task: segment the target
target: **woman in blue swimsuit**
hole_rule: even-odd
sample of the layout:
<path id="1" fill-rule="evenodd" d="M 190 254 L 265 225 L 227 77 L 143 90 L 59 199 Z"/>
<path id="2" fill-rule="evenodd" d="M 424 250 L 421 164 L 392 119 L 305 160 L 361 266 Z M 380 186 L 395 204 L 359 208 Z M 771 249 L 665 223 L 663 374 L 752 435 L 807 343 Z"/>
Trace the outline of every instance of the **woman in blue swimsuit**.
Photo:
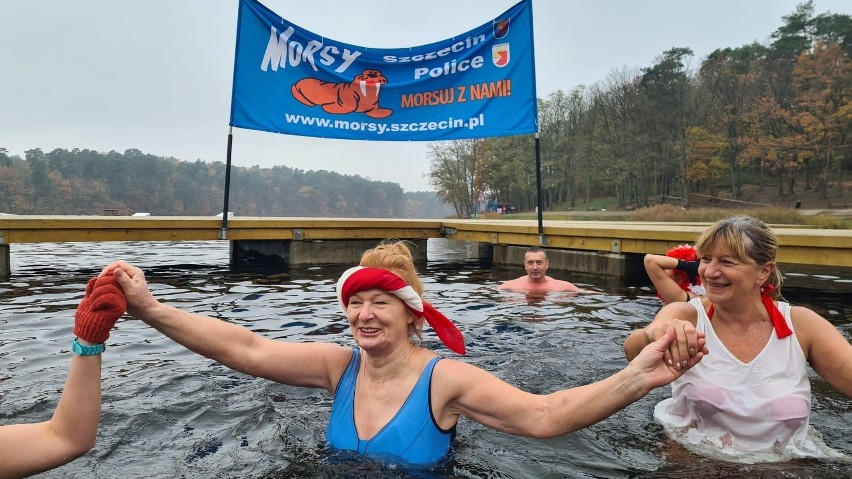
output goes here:
<path id="1" fill-rule="evenodd" d="M 432 466 L 449 453 L 459 418 L 463 415 L 491 428 L 511 434 L 543 438 L 566 434 L 596 423 L 681 375 L 688 367 L 670 367 L 663 363 L 663 355 L 675 337 L 673 330 L 649 346 L 623 370 L 597 383 L 542 395 L 524 392 L 486 371 L 456 359 L 446 359 L 420 345 L 424 322 L 428 323 L 451 350 L 464 355 L 463 336 L 451 321 L 422 299 L 423 288 L 407 246 L 401 242 L 389 242 L 363 253 L 359 266 L 347 270 L 337 283 L 338 300 L 349 321 L 356 348 L 326 343 L 289 343 L 268 339 L 238 325 L 186 312 L 161 303 L 150 293 L 142 270 L 120 261 L 104 268 L 114 271 L 128 298 L 128 312 L 190 349 L 238 371 L 290 385 L 327 389 L 335 397 L 327 431 L 327 441 L 332 448 L 354 451 L 396 463 Z M 690 368 L 702 358 L 700 351 L 689 364 Z"/>

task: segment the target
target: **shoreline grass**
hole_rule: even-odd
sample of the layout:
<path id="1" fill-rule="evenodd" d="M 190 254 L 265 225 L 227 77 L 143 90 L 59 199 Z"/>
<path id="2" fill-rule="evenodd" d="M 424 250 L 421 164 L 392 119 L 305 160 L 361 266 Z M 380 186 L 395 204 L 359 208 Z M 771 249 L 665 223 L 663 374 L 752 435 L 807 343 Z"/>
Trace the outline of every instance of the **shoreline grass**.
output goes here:
<path id="1" fill-rule="evenodd" d="M 852 219 L 844 217 L 817 214 L 813 215 L 802 214 L 801 210 L 779 207 L 763 207 L 728 209 L 724 208 L 705 208 L 685 209 L 672 205 L 659 205 L 630 211 L 588 211 L 542 212 L 543 220 L 568 221 L 630 221 L 653 222 L 681 222 L 710 223 L 737 214 L 749 215 L 760 219 L 768 224 L 797 225 L 828 229 L 852 229 Z M 500 215 L 501 214 L 486 214 L 479 217 L 485 219 L 537 219 L 537 212 Z"/>

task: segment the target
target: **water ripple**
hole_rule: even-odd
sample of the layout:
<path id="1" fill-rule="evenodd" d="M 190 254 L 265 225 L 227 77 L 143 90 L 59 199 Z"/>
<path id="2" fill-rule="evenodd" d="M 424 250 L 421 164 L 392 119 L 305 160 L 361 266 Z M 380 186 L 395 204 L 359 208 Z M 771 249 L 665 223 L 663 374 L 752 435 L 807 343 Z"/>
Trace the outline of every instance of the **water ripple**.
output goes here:
<path id="1" fill-rule="evenodd" d="M 801 461 L 777 465 L 732 465 L 695 456 L 668 442 L 650 414 L 654 405 L 669 394 L 668 388 L 657 390 L 599 424 L 563 437 L 544 440 L 508 436 L 462 418 L 452 459 L 431 471 L 409 471 L 390 465 L 328 452 L 323 435 L 333 399 L 324 391 L 290 387 L 237 373 L 177 345 L 140 321 L 125 316 L 113 328 L 103 366 L 103 415 L 96 447 L 84 457 L 38 477 L 208 478 L 378 477 L 493 478 L 564 477 L 614 478 L 713 477 L 851 477 L 852 466 L 823 461 Z M 272 340 L 323 341 L 352 346 L 349 326 L 336 301 L 335 280 L 349 265 L 297 268 L 273 274 L 229 271 L 227 242 L 177 243 L 132 243 L 11 245 L 13 279 L 0 285 L 0 423 L 44 421 L 54 409 L 67 372 L 73 316 L 87 279 L 116 258 L 124 259 L 143 267 L 154 294 L 163 301 L 196 313 L 243 325 Z M 573 275 L 569 279 L 594 293 L 578 295 L 529 296 L 496 290 L 501 281 L 518 276 L 519 269 L 488 265 L 465 257 L 465 245 L 430 239 L 429 263 L 423 268 L 427 299 L 459 325 L 465 335 L 469 354 L 464 359 L 519 387 L 539 393 L 586 384 L 618 371 L 626 364 L 621 347 L 629 332 L 646 324 L 661 306 L 650 287 L 592 275 Z M 852 455 L 852 401 L 815 376 L 812 421 L 831 446 Z M 852 336 L 852 308 L 844 296 L 795 292 L 795 302 L 809 306 L 832 321 L 848 339 Z M 430 328 L 425 328 L 425 345 L 449 356 Z"/>

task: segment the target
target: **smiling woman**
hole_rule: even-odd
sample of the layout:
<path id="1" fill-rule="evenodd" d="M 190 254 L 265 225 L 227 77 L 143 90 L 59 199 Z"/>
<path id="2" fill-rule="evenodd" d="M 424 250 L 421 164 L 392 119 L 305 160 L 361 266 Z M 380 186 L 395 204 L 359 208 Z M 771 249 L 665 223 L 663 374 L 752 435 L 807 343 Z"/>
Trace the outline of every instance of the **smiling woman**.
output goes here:
<path id="1" fill-rule="evenodd" d="M 811 391 L 807 367 L 811 366 L 818 374 L 846 395 L 852 395 L 852 346 L 833 325 L 812 310 L 786 303 L 780 293 L 781 275 L 776 265 L 777 240 L 765 223 L 750 216 L 738 215 L 719 221 L 703 233 L 696 244 L 701 260 L 698 270 L 707 297 L 693 299 L 686 303 L 673 303 L 663 308 L 648 326 L 631 334 L 625 343 L 626 356 L 631 359 L 645 345 L 674 327 L 678 337 L 666 354 L 666 360 L 675 364 L 688 360 L 698 338 L 704 336 L 709 354 L 701 363 L 672 383 L 672 397 L 661 402 L 655 407 L 655 418 L 671 437 L 696 452 L 722 459 L 745 462 L 771 462 L 803 457 L 840 457 L 840 453 L 826 446 L 810 425 Z"/>

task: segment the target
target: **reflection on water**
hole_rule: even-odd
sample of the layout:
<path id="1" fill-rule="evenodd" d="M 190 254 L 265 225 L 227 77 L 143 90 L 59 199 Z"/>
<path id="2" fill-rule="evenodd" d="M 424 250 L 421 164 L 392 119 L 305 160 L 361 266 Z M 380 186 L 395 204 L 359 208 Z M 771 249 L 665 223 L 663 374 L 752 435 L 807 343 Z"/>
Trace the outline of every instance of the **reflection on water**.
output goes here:
<path id="1" fill-rule="evenodd" d="M 599 424 L 567 436 L 546 440 L 512 437 L 462 419 L 452 460 L 436 470 L 418 474 L 385 465 L 328 454 L 323 439 L 332 399 L 325 391 L 289 387 L 239 374 L 188 351 L 137 320 L 123 318 L 112 333 L 104 359 L 104 406 L 97 446 L 85 457 L 38 477 L 204 478 L 209 477 L 444 477 L 449 478 L 610 477 L 851 477 L 852 465 L 820 460 L 768 465 L 732 465 L 695 456 L 669 443 L 652 419 L 652 406 L 668 395 L 668 388 L 658 390 Z M 0 423 L 44 421 L 53 409 L 67 372 L 73 315 L 88 278 L 114 259 L 122 258 L 143 267 L 158 299 L 188 310 L 240 324 L 268 338 L 297 341 L 329 341 L 352 346 L 345 319 L 336 306 L 334 287 L 338 275 L 350 265 L 299 268 L 272 274 L 230 272 L 227 242 L 135 244 L 131 243 L 12 245 L 12 280 L 0 284 Z M 429 261 L 422 271 L 428 299 L 459 324 L 467 339 L 468 361 L 495 373 L 506 381 L 533 392 L 545 393 L 598 380 L 625 366 L 621 344 L 632 329 L 645 325 L 660 306 L 648 284 L 591 275 L 570 275 L 567 279 L 594 294 L 530 297 L 496 290 L 498 283 L 523 273 L 521 268 L 494 267 L 465 259 L 466 245 L 442 240 L 429 240 Z M 832 447 L 852 455 L 850 400 L 815 376 L 812 421 Z M 800 290 L 790 300 L 814 308 L 852 338 L 847 320 L 852 308 L 841 296 Z M 427 334 L 427 346 L 444 351 L 434 336 Z"/>

